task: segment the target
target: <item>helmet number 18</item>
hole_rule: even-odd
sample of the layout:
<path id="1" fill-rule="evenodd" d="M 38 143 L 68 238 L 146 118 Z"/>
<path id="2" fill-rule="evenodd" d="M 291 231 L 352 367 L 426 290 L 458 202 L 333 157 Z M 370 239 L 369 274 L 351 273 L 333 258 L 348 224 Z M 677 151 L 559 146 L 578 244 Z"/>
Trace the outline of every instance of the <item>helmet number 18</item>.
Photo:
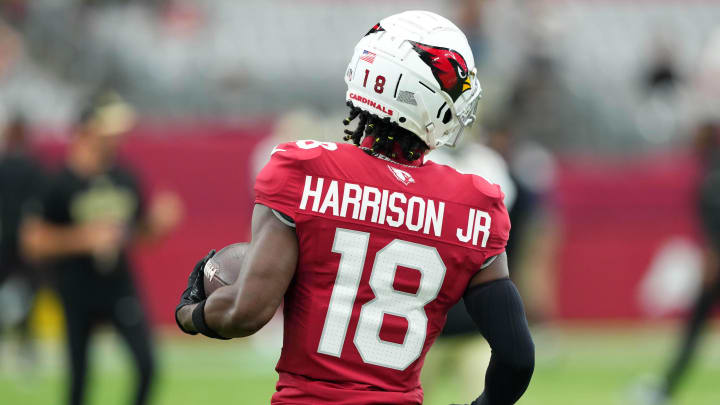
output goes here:
<path id="1" fill-rule="evenodd" d="M 375 82 L 374 89 L 376 93 L 381 94 L 383 93 L 386 80 L 385 76 L 379 75 L 378 75 Z M 366 87 L 368 78 L 370 73 L 369 69 L 366 69 L 363 83 L 363 87 Z"/>

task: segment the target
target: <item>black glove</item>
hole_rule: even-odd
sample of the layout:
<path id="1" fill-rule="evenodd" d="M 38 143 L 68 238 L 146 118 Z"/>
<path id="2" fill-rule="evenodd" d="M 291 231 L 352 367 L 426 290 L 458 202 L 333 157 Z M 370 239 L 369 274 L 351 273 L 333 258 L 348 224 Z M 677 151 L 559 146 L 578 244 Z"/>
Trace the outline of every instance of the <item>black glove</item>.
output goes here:
<path id="1" fill-rule="evenodd" d="M 191 334 L 196 334 L 196 332 L 187 332 L 181 325 L 177 316 L 180 309 L 185 306 L 198 303 L 206 299 L 206 296 L 204 290 L 204 277 L 203 272 L 205 265 L 209 259 L 213 257 L 216 252 L 213 248 L 206 256 L 196 263 L 188 278 L 188 285 L 181 295 L 180 302 L 176 308 L 175 315 L 176 322 L 178 326 L 183 332 Z"/>

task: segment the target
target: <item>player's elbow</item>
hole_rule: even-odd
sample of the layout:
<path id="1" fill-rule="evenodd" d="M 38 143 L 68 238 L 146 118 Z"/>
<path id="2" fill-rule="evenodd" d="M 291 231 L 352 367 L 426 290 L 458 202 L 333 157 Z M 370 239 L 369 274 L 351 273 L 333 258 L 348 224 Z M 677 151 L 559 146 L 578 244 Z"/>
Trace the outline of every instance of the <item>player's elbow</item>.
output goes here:
<path id="1" fill-rule="evenodd" d="M 506 358 L 507 364 L 514 369 L 516 373 L 528 376 L 528 379 L 532 375 L 535 365 L 535 348 L 534 343 L 528 335 L 527 338 L 518 341 L 515 349 Z"/>
<path id="2" fill-rule="evenodd" d="M 515 373 L 532 375 L 535 364 L 535 346 L 531 336 L 528 330 L 524 330 L 517 333 L 513 334 L 506 340 L 500 344 L 491 345 L 493 352 L 493 356 L 508 367 L 512 369 Z"/>
<path id="3" fill-rule="evenodd" d="M 507 342 L 499 348 L 493 348 L 492 354 L 494 362 L 501 365 L 518 385 L 527 387 L 531 379 L 534 372 L 535 362 L 535 346 L 529 334 L 520 334 L 511 342 Z"/>

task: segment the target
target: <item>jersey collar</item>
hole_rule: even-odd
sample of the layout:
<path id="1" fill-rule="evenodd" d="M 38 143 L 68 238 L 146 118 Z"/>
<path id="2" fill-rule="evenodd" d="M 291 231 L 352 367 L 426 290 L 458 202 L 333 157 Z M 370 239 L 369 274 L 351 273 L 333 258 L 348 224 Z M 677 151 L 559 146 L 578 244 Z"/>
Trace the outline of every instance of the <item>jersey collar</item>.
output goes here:
<path id="1" fill-rule="evenodd" d="M 396 163 L 407 166 L 415 167 L 419 167 L 423 165 L 424 157 L 416 160 L 412 161 L 405 159 L 402 153 L 401 147 L 397 142 L 394 146 L 393 156 L 386 156 L 386 155 L 377 153 L 372 151 L 372 145 L 375 138 L 371 136 L 365 136 L 361 142 L 360 148 L 372 154 L 373 156 Z"/>

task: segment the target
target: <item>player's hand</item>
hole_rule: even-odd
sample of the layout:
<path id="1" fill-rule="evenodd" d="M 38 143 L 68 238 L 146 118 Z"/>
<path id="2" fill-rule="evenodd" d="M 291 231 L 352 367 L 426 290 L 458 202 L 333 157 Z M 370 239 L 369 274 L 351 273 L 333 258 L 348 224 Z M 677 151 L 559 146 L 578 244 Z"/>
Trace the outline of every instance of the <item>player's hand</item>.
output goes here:
<path id="1" fill-rule="evenodd" d="M 204 279 L 203 270 L 207 261 L 217 252 L 213 249 L 203 258 L 197 262 L 189 276 L 187 287 L 183 292 L 180 299 L 180 302 L 176 308 L 175 314 L 176 320 L 180 329 L 187 333 L 188 333 L 181 325 L 178 315 L 179 310 L 188 305 L 199 303 L 206 298 L 204 290 Z"/>
<path id="2" fill-rule="evenodd" d="M 203 272 L 206 262 L 215 255 L 216 251 L 213 248 L 207 255 L 197 262 L 188 278 L 188 284 L 186 289 L 181 296 L 181 305 L 189 305 L 194 304 L 206 299 L 203 281 L 204 281 Z"/>

